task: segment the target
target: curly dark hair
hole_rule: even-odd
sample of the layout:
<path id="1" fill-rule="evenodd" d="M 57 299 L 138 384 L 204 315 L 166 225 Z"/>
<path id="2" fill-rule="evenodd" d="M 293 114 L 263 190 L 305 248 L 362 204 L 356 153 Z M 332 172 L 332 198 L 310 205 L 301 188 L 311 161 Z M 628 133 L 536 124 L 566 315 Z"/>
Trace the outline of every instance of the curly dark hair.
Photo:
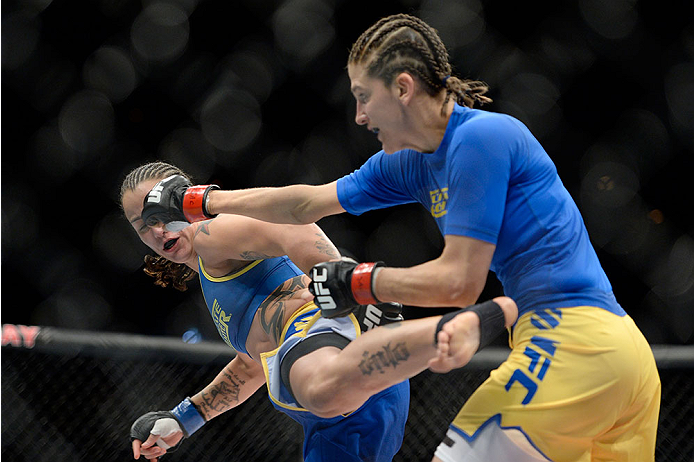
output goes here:
<path id="1" fill-rule="evenodd" d="M 159 286 L 164 287 L 172 286 L 179 291 L 183 291 L 187 290 L 187 282 L 195 278 L 196 272 L 185 264 L 176 263 L 168 260 L 160 255 L 146 255 L 144 258 L 145 265 L 144 272 L 155 279 L 154 283 Z M 123 196 L 126 192 L 135 190 L 141 182 L 151 180 L 160 180 L 176 174 L 190 179 L 188 175 L 175 166 L 164 162 L 152 162 L 139 166 L 127 174 L 121 185 L 119 198 L 122 209 L 122 202 Z"/>
<path id="2" fill-rule="evenodd" d="M 196 275 L 195 271 L 183 264 L 174 263 L 159 255 L 146 255 L 144 258 L 145 263 L 144 272 L 155 279 L 154 284 L 163 287 L 167 287 L 172 286 L 179 291 L 183 291 L 187 290 L 187 282 L 193 279 Z"/>

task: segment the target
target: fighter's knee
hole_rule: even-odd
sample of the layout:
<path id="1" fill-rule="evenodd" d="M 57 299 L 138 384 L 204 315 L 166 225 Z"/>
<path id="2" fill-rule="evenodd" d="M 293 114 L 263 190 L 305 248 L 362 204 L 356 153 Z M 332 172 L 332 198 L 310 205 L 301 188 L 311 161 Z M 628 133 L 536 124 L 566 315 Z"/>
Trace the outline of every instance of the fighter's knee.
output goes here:
<path id="1" fill-rule="evenodd" d="M 324 379 L 316 377 L 316 379 L 304 384 L 295 392 L 300 403 L 303 407 L 318 417 L 329 418 L 337 416 L 342 413 L 340 408 L 339 395 L 335 390 L 335 386 L 330 379 Z"/>
<path id="2" fill-rule="evenodd" d="M 508 327 L 512 326 L 518 318 L 518 309 L 517 305 L 514 300 L 508 297 L 504 296 L 500 296 L 493 299 L 493 301 L 499 305 L 504 313 L 505 326 Z"/>

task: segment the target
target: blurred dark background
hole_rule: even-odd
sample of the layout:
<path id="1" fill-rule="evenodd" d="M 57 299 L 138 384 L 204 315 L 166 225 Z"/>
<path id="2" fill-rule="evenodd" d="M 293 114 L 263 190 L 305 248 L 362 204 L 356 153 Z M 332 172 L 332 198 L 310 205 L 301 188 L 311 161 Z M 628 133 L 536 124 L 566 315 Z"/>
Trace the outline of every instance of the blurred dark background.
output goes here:
<path id="1" fill-rule="evenodd" d="M 485 109 L 511 114 L 526 123 L 544 145 L 581 210 L 596 249 L 619 300 L 652 343 L 694 344 L 694 230 L 692 181 L 694 145 L 694 25 L 683 1 L 587 0 L 564 2 L 510 2 L 467 0 L 384 1 L 308 0 L 265 1 L 251 0 L 89 0 L 3 0 L 2 13 L 2 322 L 218 340 L 195 283 L 186 293 L 158 288 L 140 270 L 145 249 L 119 212 L 118 189 L 124 175 L 139 164 L 161 158 L 179 165 L 202 183 L 214 182 L 226 189 L 329 182 L 357 168 L 380 147 L 373 136 L 354 123 L 354 105 L 345 68 L 348 49 L 361 32 L 382 16 L 399 12 L 415 14 L 436 27 L 449 49 L 456 75 L 488 82 L 494 102 Z M 438 256 L 443 242 L 432 220 L 418 204 L 364 214 L 329 217 L 319 223 L 343 252 L 361 260 L 383 260 L 391 266 L 410 266 Z M 499 284 L 491 274 L 483 298 L 501 293 Z M 406 307 L 406 317 L 422 316 L 422 310 Z"/>

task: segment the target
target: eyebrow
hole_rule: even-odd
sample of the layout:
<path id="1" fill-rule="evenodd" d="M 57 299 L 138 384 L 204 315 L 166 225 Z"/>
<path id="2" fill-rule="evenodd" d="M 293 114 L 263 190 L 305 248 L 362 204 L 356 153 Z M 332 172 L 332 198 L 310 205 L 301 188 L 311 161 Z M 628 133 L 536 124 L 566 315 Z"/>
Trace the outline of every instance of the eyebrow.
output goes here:
<path id="1" fill-rule="evenodd" d="M 363 88 L 358 85 L 356 85 L 350 88 L 351 92 L 354 93 L 358 91 L 363 91 Z"/>

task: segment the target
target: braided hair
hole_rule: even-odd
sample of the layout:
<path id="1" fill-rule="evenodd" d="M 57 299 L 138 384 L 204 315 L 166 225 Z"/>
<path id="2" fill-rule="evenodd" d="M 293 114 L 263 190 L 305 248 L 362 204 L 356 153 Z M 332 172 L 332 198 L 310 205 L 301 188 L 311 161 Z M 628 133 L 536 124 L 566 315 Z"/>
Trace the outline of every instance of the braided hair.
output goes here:
<path id="1" fill-rule="evenodd" d="M 347 63 L 364 65 L 369 77 L 378 77 L 389 85 L 400 72 L 407 72 L 420 80 L 429 95 L 434 96 L 445 88 L 446 95 L 441 112 L 453 95 L 458 104 L 472 108 L 476 102 L 481 105 L 492 102 L 489 97 L 483 95 L 490 89 L 485 82 L 462 79 L 451 75 L 452 71 L 447 50 L 435 29 L 420 19 L 406 14 L 395 14 L 381 19 L 364 32 L 352 46 Z"/>
<path id="2" fill-rule="evenodd" d="M 196 274 L 194 270 L 184 264 L 173 262 L 159 255 L 146 255 L 144 258 L 145 265 L 144 272 L 155 279 L 154 283 L 162 287 L 167 287 L 172 286 L 179 291 L 183 291 L 187 290 L 187 282 L 194 278 Z M 129 191 L 134 191 L 141 182 L 152 180 L 160 180 L 168 177 L 172 175 L 181 175 L 189 179 L 189 176 L 177 167 L 164 162 L 152 162 L 140 166 L 131 171 L 125 178 L 121 185 L 119 200 L 122 208 L 124 194 Z"/>

